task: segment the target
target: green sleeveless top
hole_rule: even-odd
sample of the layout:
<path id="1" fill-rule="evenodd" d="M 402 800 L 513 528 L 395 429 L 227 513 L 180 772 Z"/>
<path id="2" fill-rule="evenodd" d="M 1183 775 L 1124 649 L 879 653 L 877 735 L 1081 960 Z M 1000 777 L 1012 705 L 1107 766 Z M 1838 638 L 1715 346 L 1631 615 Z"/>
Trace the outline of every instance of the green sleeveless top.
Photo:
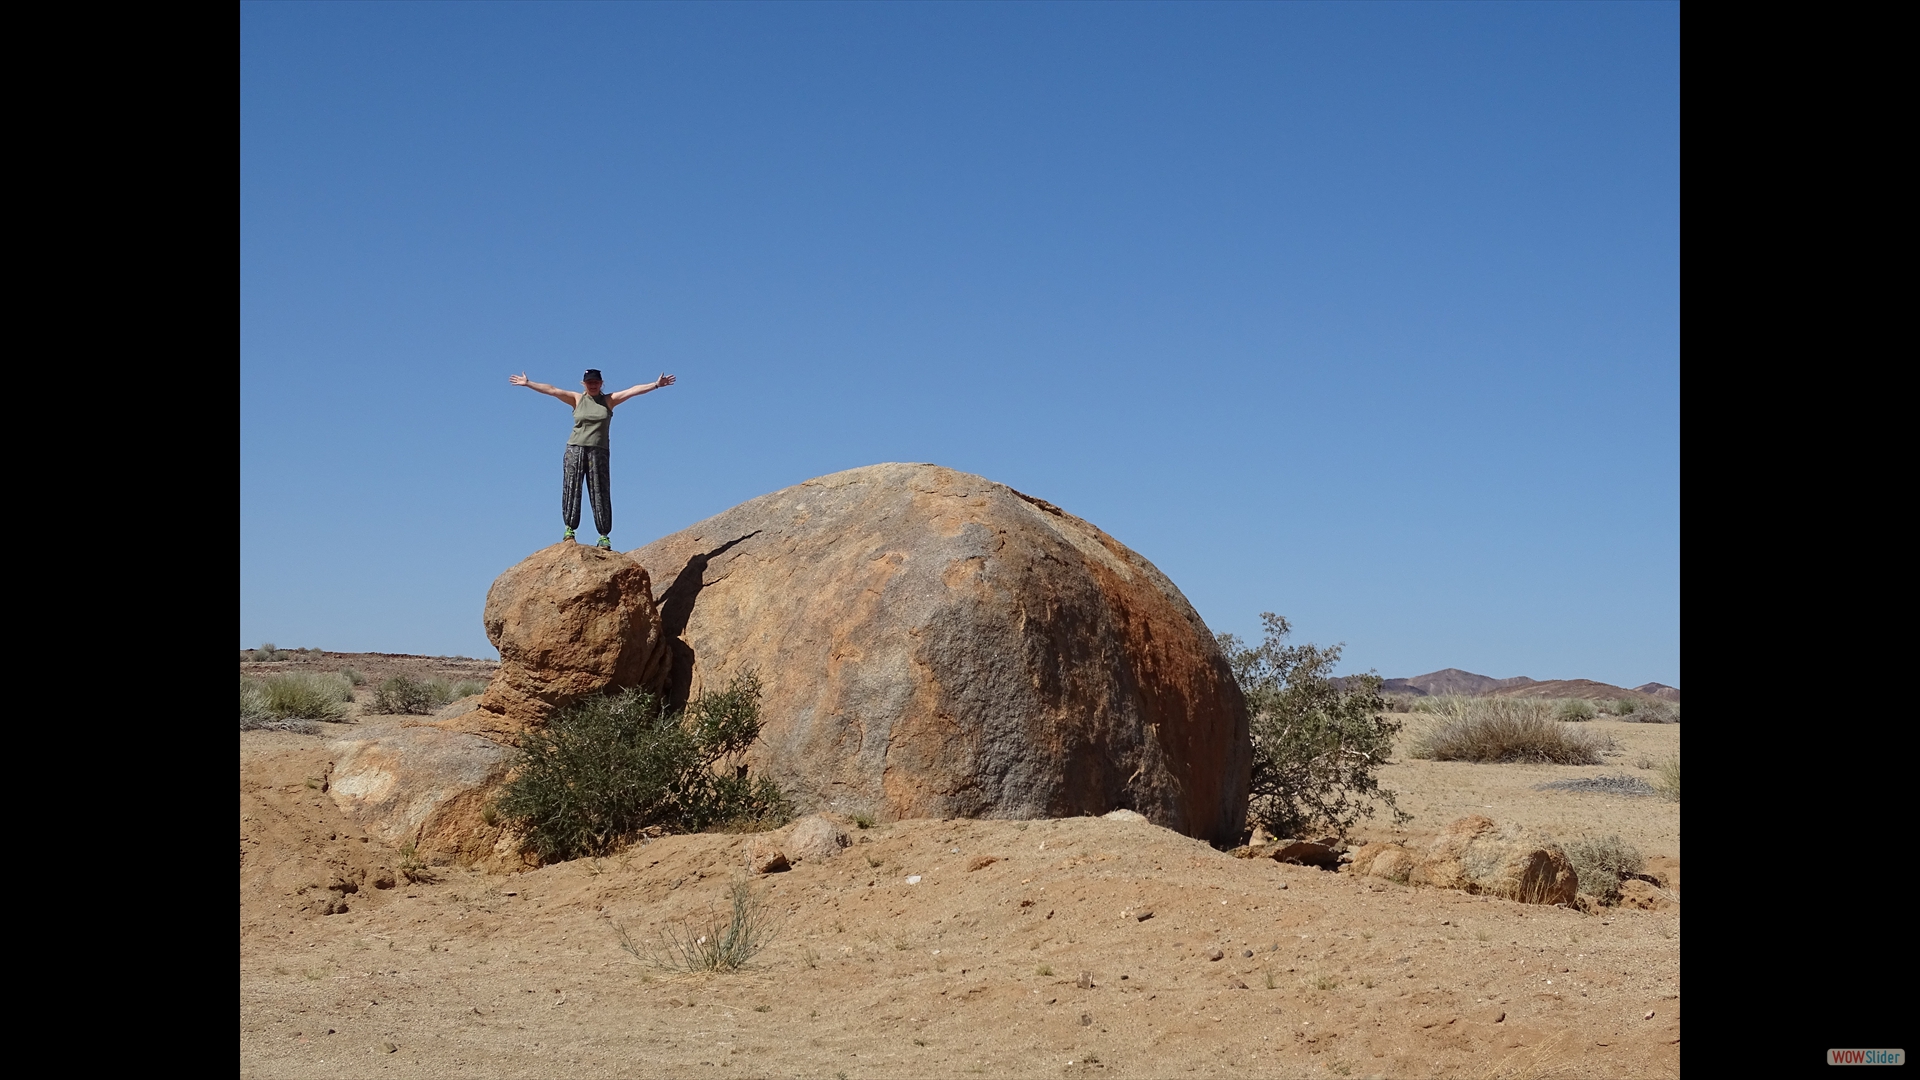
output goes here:
<path id="1" fill-rule="evenodd" d="M 594 397 L 582 392 L 578 396 L 574 411 L 574 428 L 567 445 L 607 448 L 611 413 L 611 407 L 608 396 L 604 394 Z"/>

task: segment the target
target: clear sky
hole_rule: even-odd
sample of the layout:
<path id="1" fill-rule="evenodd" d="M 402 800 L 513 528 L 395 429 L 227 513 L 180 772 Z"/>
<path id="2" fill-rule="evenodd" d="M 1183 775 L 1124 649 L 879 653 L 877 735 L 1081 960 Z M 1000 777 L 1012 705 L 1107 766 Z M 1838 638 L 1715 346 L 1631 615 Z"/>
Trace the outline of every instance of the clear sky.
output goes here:
<path id="1" fill-rule="evenodd" d="M 1004 482 L 1091 520 L 1159 565 L 1214 628 L 1256 638 L 1262 610 L 1289 616 L 1300 640 L 1347 644 L 1343 670 L 1406 676 L 1453 665 L 1489 675 L 1679 684 L 1678 7 L 1672 4 L 250 4 L 240 9 L 240 644 L 491 656 L 480 613 L 493 577 L 559 535 L 560 457 L 571 420 L 562 404 L 507 384 L 511 372 L 572 388 L 595 365 L 617 389 L 673 371 L 680 384 L 620 407 L 611 434 L 616 546 L 628 550 L 755 496 L 840 469 L 887 461 L 930 461 Z"/>

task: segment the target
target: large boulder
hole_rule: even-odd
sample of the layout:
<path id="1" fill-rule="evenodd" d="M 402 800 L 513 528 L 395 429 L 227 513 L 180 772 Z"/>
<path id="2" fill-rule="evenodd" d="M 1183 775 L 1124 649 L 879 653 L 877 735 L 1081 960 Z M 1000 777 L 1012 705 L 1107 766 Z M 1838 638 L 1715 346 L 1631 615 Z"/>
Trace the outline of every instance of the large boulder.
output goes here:
<path id="1" fill-rule="evenodd" d="M 512 743 L 523 728 L 543 724 L 553 711 L 577 699 L 608 690 L 635 687 L 662 689 L 671 663 L 647 570 L 627 555 L 567 541 L 539 550 L 501 575 L 489 590 L 483 616 L 486 633 L 501 655 L 501 664 L 478 707 L 445 721 L 442 726 Z"/>
<path id="2" fill-rule="evenodd" d="M 753 500 L 631 553 L 659 584 L 662 620 L 675 656 L 670 694 L 681 700 L 752 670 L 765 681 L 763 735 L 748 754 L 751 765 L 783 785 L 800 808 L 879 817 L 1048 817 L 1135 809 L 1157 824 L 1216 842 L 1231 842 L 1245 822 L 1251 752 L 1245 704 L 1212 634 L 1172 582 L 1146 560 L 1092 525 L 1051 504 L 982 478 L 931 465 L 884 464 L 824 476 Z"/>

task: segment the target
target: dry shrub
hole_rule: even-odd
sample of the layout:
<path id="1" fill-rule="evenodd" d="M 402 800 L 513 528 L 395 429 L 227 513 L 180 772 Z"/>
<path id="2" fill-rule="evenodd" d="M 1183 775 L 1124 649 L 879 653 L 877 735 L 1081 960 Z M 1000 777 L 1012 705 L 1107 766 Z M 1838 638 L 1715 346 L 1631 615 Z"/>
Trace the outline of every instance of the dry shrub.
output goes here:
<path id="1" fill-rule="evenodd" d="M 1676 756 L 1660 764 L 1658 768 L 1656 787 L 1660 792 L 1673 801 L 1678 802 L 1680 798 L 1680 759 Z"/>
<path id="2" fill-rule="evenodd" d="M 431 683 L 422 683 L 401 674 L 383 681 L 373 695 L 373 707 L 375 712 L 383 714 L 426 714 L 445 702 L 437 699 L 444 693 L 444 689 L 437 693 Z"/>
<path id="3" fill-rule="evenodd" d="M 1581 699 L 1569 699 L 1562 702 L 1558 711 L 1558 719 L 1564 722 L 1582 722 L 1594 719 L 1598 713 L 1592 702 Z"/>
<path id="4" fill-rule="evenodd" d="M 1601 839 L 1582 839 L 1566 844 L 1563 849 L 1576 873 L 1579 890 L 1603 904 L 1611 905 L 1620 901 L 1620 883 L 1630 876 L 1643 871 L 1645 862 L 1639 851 L 1616 835 L 1610 835 Z"/>
<path id="5" fill-rule="evenodd" d="M 1541 762 L 1563 764 L 1600 764 L 1602 751 L 1611 747 L 1611 740 L 1555 721 L 1552 703 L 1538 699 L 1516 698 L 1449 698 L 1439 721 L 1416 739 L 1410 749 L 1411 756 L 1432 760 L 1488 763 L 1507 762 Z"/>
<path id="6" fill-rule="evenodd" d="M 655 958 L 661 966 L 691 972 L 729 972 L 741 969 L 772 940 L 776 929 L 772 919 L 745 882 L 735 882 L 730 889 L 731 911 L 726 919 L 711 917 L 701 925 L 686 922 L 665 927 L 663 949 Z"/>

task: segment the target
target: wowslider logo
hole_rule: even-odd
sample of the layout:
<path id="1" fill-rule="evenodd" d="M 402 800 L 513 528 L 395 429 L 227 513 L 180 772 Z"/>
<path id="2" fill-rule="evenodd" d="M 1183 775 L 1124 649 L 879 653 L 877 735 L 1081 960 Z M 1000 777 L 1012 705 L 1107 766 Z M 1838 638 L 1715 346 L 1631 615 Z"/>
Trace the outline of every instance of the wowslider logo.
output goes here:
<path id="1" fill-rule="evenodd" d="M 1828 1049 L 1827 1054 L 1828 1064 L 1833 1065 L 1905 1065 L 1904 1049 Z"/>

